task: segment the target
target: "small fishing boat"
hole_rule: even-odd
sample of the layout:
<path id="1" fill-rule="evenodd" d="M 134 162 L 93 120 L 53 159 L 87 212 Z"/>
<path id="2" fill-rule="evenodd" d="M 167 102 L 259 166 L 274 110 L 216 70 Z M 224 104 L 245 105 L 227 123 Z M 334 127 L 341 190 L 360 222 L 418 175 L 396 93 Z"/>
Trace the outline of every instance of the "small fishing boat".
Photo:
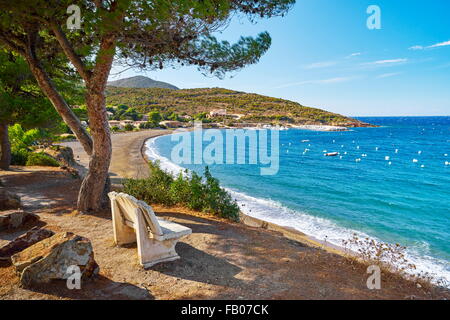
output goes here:
<path id="1" fill-rule="evenodd" d="M 337 156 L 340 154 L 337 152 L 332 152 L 328 153 L 325 153 L 325 156 L 332 157 L 333 156 Z"/>

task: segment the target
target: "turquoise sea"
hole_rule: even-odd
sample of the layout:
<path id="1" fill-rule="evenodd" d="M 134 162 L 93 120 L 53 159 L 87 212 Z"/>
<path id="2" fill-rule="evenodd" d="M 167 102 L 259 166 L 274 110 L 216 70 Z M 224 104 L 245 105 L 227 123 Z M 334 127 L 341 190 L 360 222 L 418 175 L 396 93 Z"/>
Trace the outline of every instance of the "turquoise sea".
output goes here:
<path id="1" fill-rule="evenodd" d="M 379 117 L 359 119 L 381 126 L 377 128 L 356 128 L 346 132 L 319 132 L 294 129 L 279 131 L 280 165 L 278 173 L 273 176 L 260 176 L 260 165 L 209 165 L 213 175 L 220 179 L 222 186 L 230 190 L 245 213 L 264 220 L 295 228 L 318 239 L 342 246 L 342 240 L 349 239 L 354 233 L 388 243 L 398 243 L 407 247 L 407 257 L 420 271 L 429 272 L 450 282 L 450 117 Z M 179 171 L 181 167 L 170 162 L 172 149 L 178 142 L 171 142 L 171 136 L 161 136 L 147 142 L 147 153 L 151 159 L 159 159 L 163 167 L 174 172 Z M 180 166 L 202 173 L 204 165 L 182 165 Z M 340 152 L 336 157 L 324 157 L 325 152 Z"/>

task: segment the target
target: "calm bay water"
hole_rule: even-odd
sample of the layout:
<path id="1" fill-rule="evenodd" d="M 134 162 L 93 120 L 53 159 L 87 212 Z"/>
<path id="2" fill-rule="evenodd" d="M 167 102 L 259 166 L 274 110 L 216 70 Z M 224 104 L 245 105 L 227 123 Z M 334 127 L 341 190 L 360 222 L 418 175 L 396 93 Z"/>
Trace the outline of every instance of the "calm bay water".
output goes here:
<path id="1" fill-rule="evenodd" d="M 219 178 L 223 186 L 230 190 L 238 201 L 243 211 L 253 216 L 282 225 L 290 226 L 315 237 L 339 245 L 355 232 L 387 243 L 398 243 L 407 246 L 408 258 L 418 266 L 419 270 L 433 273 L 450 281 L 450 164 L 450 117 L 397 117 L 393 118 L 360 118 L 365 121 L 382 126 L 378 128 L 359 128 L 346 132 L 317 132 L 293 129 L 280 132 L 280 169 L 276 176 L 260 176 L 259 165 L 210 165 L 213 175 Z M 180 168 L 169 161 L 172 149 L 176 142 L 172 142 L 170 136 L 162 136 L 147 142 L 147 153 L 152 158 L 160 160 L 164 168 L 176 171 Z M 203 165 L 183 165 L 183 167 L 199 172 L 203 171 Z M 341 153 L 336 157 L 324 157 L 324 151 Z"/>

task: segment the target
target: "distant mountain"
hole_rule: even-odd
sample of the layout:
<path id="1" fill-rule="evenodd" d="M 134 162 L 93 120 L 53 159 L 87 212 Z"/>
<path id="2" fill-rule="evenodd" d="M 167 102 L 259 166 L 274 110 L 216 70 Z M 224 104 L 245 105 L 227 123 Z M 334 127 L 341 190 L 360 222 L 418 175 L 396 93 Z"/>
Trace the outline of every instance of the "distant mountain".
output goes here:
<path id="1" fill-rule="evenodd" d="M 143 76 L 135 76 L 114 81 L 110 81 L 107 85 L 110 86 L 126 88 L 160 88 L 178 90 L 179 88 L 171 84 L 159 81 L 156 81 L 150 78 Z"/>

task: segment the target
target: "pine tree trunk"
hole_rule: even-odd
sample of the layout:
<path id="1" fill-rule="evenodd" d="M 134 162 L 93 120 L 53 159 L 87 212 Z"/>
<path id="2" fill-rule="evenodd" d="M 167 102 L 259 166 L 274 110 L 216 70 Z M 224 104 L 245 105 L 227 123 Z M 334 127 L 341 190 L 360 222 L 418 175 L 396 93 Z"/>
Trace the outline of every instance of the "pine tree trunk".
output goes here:
<path id="1" fill-rule="evenodd" d="M 90 121 L 91 134 L 94 142 L 93 147 L 93 152 L 90 158 L 88 172 L 83 181 L 78 196 L 78 210 L 85 213 L 99 210 L 107 204 L 107 193 L 109 190 L 110 184 L 108 175 L 108 171 L 111 159 L 112 147 L 109 126 L 105 106 L 105 101 L 104 92 L 87 95 L 87 99 L 88 113 Z"/>
<path id="2" fill-rule="evenodd" d="M 8 125 L 4 123 L 0 123 L 0 153 L 1 151 L 0 160 L 0 169 L 4 170 L 8 170 L 11 162 L 11 150 L 8 133 Z"/>
<path id="3" fill-rule="evenodd" d="M 51 102 L 59 114 L 75 135 L 88 155 L 92 154 L 93 143 L 91 138 L 87 132 L 83 127 L 81 123 L 70 107 L 56 89 L 53 83 L 46 72 L 42 67 L 38 60 L 35 57 L 34 53 L 30 50 L 25 57 L 28 64 L 39 86 L 43 91 Z"/>
<path id="4" fill-rule="evenodd" d="M 87 93 L 86 98 L 87 108 L 93 142 L 93 151 L 90 160 L 88 173 L 84 179 L 81 186 L 78 197 L 78 211 L 83 212 L 98 211 L 108 203 L 107 193 L 109 192 L 110 182 L 108 173 L 112 152 L 112 145 L 106 107 L 105 91 L 115 51 L 115 36 L 106 36 L 101 40 L 100 49 L 97 58 L 96 65 L 92 73 L 92 77 L 87 85 Z"/>

